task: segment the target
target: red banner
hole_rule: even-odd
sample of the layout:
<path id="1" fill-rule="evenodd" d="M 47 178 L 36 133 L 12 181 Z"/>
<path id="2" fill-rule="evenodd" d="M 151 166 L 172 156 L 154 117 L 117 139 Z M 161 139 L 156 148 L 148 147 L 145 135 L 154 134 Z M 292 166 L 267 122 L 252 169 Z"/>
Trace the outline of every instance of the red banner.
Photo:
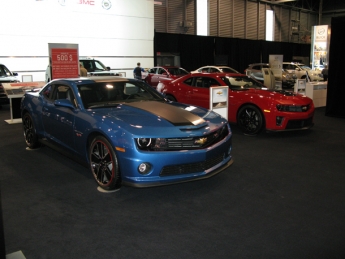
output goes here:
<path id="1" fill-rule="evenodd" d="M 78 53 L 78 49 L 56 48 L 52 48 L 51 51 L 52 79 L 63 78 L 75 78 L 79 77 L 79 66 Z"/>

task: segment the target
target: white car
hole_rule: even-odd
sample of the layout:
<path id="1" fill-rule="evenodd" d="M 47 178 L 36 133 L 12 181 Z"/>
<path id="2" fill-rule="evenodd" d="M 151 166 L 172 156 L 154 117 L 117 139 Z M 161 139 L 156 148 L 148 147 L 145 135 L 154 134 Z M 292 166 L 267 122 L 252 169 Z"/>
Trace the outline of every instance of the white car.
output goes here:
<path id="1" fill-rule="evenodd" d="M 17 79 L 18 73 L 11 72 L 5 65 L 1 64 L 0 65 L 0 107 L 2 103 L 3 104 L 7 104 L 9 103 L 9 99 L 8 99 L 4 89 L 2 85 L 2 83 L 14 83 L 19 82 L 18 77 Z"/>
<path id="2" fill-rule="evenodd" d="M 300 63 L 290 62 L 283 62 L 283 69 L 291 73 L 295 74 L 298 79 L 304 79 L 307 77 L 307 73 L 311 81 L 322 81 L 324 80 L 321 71 L 317 70 L 313 70 L 309 67 L 305 65 Z"/>
<path id="3" fill-rule="evenodd" d="M 204 66 L 199 68 L 194 71 L 191 71 L 191 73 L 239 73 L 238 71 L 230 67 L 226 66 L 216 66 L 210 65 L 208 66 Z"/>

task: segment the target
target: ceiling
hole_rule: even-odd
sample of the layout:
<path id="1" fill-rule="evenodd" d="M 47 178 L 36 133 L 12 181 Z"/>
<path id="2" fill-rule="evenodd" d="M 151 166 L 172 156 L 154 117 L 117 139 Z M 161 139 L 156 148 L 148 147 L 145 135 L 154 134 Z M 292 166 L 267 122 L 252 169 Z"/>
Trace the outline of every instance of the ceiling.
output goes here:
<path id="1" fill-rule="evenodd" d="M 343 0 L 260 0 L 258 1 L 271 4 L 282 5 L 283 5 L 296 8 L 319 13 L 320 11 L 322 14 L 333 13 L 338 13 L 340 12 L 345 14 L 345 1 Z"/>

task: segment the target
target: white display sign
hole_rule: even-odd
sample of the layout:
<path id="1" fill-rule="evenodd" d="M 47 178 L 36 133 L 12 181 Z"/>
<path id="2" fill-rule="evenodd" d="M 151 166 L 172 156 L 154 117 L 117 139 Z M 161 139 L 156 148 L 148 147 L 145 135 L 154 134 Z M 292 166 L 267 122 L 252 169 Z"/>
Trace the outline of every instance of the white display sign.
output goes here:
<path id="1" fill-rule="evenodd" d="M 276 80 L 275 81 L 275 85 L 277 89 L 281 89 L 282 87 L 282 71 L 283 55 L 269 55 L 269 62 L 270 68 L 273 73 Z"/>
<path id="2" fill-rule="evenodd" d="M 225 118 L 228 119 L 228 86 L 220 86 L 218 87 L 210 87 L 210 109 L 216 112 Z"/>
<path id="3" fill-rule="evenodd" d="M 328 31 L 328 25 L 321 25 L 317 26 L 314 26 L 312 32 L 313 30 L 312 45 L 312 68 L 322 70 L 328 63 L 328 48 L 329 42 Z"/>

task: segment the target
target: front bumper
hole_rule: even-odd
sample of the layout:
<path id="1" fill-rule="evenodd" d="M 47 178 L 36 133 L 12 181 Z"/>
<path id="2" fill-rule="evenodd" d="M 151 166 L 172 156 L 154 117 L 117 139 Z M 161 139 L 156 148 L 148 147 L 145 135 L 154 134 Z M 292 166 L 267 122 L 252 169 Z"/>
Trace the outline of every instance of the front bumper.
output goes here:
<path id="1" fill-rule="evenodd" d="M 228 136 L 220 142 L 212 146 L 205 149 L 175 151 L 157 152 L 144 152 L 136 150 L 133 150 L 134 154 L 130 152 L 120 154 L 119 164 L 121 172 L 122 181 L 122 185 L 137 187 L 149 187 L 173 184 L 203 179 L 208 178 L 222 171 L 233 163 L 233 160 L 231 155 L 232 145 L 232 132 Z M 138 168 L 141 163 L 149 163 L 152 169 L 145 175 L 139 173 Z"/>

